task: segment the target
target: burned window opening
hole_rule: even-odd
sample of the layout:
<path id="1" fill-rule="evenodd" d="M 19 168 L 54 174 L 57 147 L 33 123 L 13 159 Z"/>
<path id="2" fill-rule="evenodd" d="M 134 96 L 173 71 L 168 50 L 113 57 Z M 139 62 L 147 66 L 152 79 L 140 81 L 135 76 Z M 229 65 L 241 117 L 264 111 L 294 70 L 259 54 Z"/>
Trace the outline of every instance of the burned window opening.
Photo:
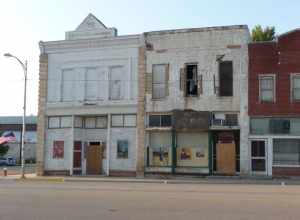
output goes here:
<path id="1" fill-rule="evenodd" d="M 219 63 L 219 96 L 233 96 L 233 65 L 232 61 L 224 61 Z"/>
<path id="2" fill-rule="evenodd" d="M 190 65 L 186 65 L 186 96 L 197 96 L 198 94 L 198 84 L 197 69 L 197 65 L 195 64 L 188 64 Z"/>

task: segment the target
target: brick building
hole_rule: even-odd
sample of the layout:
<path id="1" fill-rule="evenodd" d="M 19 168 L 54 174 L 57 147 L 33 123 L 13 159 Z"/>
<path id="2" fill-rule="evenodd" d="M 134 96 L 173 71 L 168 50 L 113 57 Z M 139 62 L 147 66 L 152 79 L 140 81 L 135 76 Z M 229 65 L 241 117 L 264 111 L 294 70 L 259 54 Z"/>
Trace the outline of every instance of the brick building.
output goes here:
<path id="1" fill-rule="evenodd" d="M 289 176 L 300 175 L 300 30 L 299 29 L 280 35 L 275 41 L 269 42 L 249 43 L 249 109 L 250 123 L 249 150 L 251 154 L 249 158 L 249 165 L 252 174 L 260 174 L 278 176 Z"/>

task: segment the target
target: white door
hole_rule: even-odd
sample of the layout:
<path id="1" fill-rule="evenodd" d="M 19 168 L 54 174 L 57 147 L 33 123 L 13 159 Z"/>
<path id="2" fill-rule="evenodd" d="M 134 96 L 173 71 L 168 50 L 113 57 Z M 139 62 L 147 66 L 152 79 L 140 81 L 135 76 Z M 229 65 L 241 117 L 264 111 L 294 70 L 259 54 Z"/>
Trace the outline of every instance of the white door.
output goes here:
<path id="1" fill-rule="evenodd" d="M 250 143 L 250 150 L 251 156 L 250 165 L 252 174 L 259 175 L 259 174 L 263 175 L 267 175 L 267 141 L 263 139 L 259 139 L 261 140 L 251 140 Z"/>

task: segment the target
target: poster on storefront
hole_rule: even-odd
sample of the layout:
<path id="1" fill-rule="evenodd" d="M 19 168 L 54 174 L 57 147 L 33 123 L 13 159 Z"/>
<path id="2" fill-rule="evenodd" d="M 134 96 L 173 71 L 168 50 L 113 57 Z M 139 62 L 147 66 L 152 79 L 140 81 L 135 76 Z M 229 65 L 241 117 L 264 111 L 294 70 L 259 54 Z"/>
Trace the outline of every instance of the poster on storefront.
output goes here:
<path id="1" fill-rule="evenodd" d="M 201 148 L 197 148 L 195 152 L 195 158 L 197 159 L 201 159 L 205 157 L 205 153 L 204 148 L 200 147 Z"/>
<path id="2" fill-rule="evenodd" d="M 63 159 L 64 157 L 64 141 L 54 141 L 53 146 L 53 158 L 56 159 Z"/>
<path id="3" fill-rule="evenodd" d="M 152 156 L 152 160 L 154 161 L 152 161 L 154 166 L 165 166 L 169 165 L 169 150 L 168 148 L 164 148 L 160 147 L 162 148 L 153 149 Z"/>
<path id="4" fill-rule="evenodd" d="M 181 148 L 180 155 L 180 160 L 191 160 L 192 158 L 191 148 Z"/>

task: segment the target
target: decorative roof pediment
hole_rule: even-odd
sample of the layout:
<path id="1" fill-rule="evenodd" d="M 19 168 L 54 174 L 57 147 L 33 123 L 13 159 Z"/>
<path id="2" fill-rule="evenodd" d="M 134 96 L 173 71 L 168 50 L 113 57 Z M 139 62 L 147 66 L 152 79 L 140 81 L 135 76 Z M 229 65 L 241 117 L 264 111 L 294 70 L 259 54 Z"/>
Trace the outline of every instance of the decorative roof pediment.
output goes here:
<path id="1" fill-rule="evenodd" d="M 98 19 L 92 14 L 90 13 L 82 22 L 76 29 L 77 30 L 73 31 L 66 32 L 66 40 L 88 39 L 92 38 L 111 37 L 117 36 L 117 30 L 114 28 L 108 28 Z"/>

